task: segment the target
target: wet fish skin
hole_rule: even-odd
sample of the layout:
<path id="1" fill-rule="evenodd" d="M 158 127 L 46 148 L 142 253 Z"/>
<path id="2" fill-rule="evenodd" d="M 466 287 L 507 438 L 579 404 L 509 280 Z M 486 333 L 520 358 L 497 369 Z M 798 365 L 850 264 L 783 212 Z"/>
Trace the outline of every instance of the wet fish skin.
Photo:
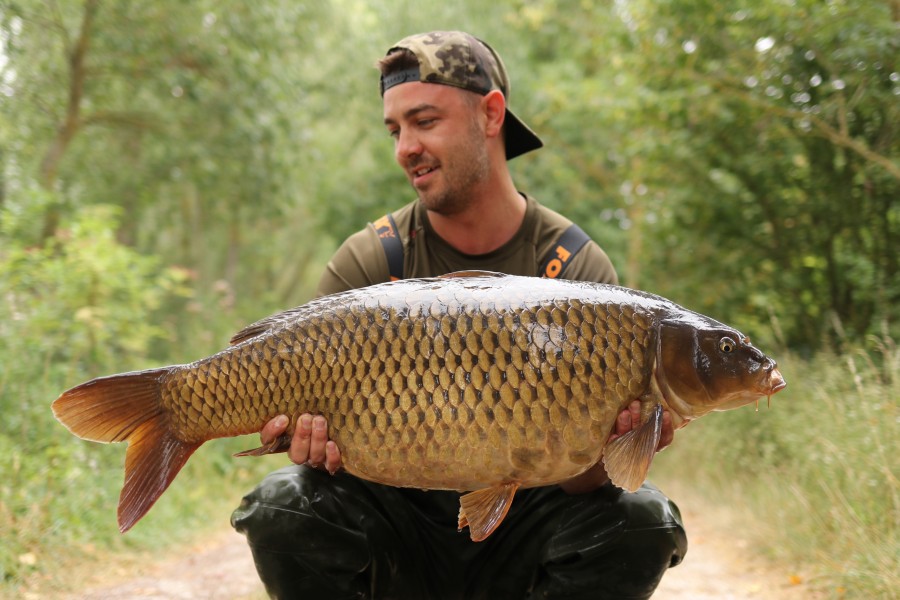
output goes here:
<path id="1" fill-rule="evenodd" d="M 489 274 L 463 275 L 394 282 L 325 297 L 260 321 L 235 335 L 232 347 L 196 363 L 97 379 L 67 391 L 53 405 L 56 416 L 76 435 L 97 441 L 131 441 L 126 457 L 126 483 L 120 499 L 120 529 L 127 530 L 152 506 L 193 451 L 208 439 L 255 433 L 274 415 L 308 412 L 327 416 L 330 436 L 340 446 L 344 467 L 355 475 L 386 484 L 418 488 L 486 491 L 486 510 L 496 516 L 485 534 L 480 514 L 461 517 L 482 540 L 502 519 L 516 488 L 553 484 L 580 474 L 600 460 L 618 413 L 637 397 L 645 404 L 646 426 L 614 447 L 616 460 L 604 459 L 614 482 L 630 488 L 645 477 L 662 426 L 650 416 L 656 406 L 669 409 L 677 426 L 717 408 L 738 406 L 778 391 L 784 384 L 774 362 L 753 347 L 740 332 L 658 297 L 615 286 Z M 722 339 L 732 345 L 722 362 Z"/>
<path id="2" fill-rule="evenodd" d="M 273 415 L 311 412 L 328 417 L 330 438 L 340 445 L 346 470 L 384 483 L 436 489 L 476 489 L 515 478 L 540 486 L 576 474 L 595 463 L 616 414 L 646 389 L 651 367 L 641 349 L 649 344 L 649 321 L 630 307 L 617 304 L 595 306 L 567 300 L 525 311 L 520 306 L 529 301 L 526 287 L 505 284 L 502 296 L 493 288 L 472 288 L 437 282 L 428 289 L 416 282 L 389 288 L 383 297 L 366 291 L 318 302 L 294 315 L 287 325 L 274 327 L 208 359 L 172 372 L 164 382 L 163 403 L 179 439 L 191 442 L 255 432 Z M 591 345 L 606 345 L 604 353 L 591 352 Z"/>

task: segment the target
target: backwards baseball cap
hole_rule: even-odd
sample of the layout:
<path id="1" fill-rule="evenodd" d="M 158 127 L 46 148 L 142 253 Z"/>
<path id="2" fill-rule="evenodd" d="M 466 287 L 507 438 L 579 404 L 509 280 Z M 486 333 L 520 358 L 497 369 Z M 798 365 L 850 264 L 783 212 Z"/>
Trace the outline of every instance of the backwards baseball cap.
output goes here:
<path id="1" fill-rule="evenodd" d="M 410 36 L 401 40 L 388 50 L 387 55 L 406 49 L 417 57 L 418 65 L 381 77 L 381 95 L 394 86 L 413 81 L 448 85 L 484 95 L 495 89 L 502 91 L 508 105 L 510 85 L 506 70 L 500 57 L 488 44 L 466 33 L 457 31 L 435 31 Z M 542 142 L 535 133 L 507 108 L 505 118 L 505 140 L 506 158 L 510 159 L 543 146 Z"/>

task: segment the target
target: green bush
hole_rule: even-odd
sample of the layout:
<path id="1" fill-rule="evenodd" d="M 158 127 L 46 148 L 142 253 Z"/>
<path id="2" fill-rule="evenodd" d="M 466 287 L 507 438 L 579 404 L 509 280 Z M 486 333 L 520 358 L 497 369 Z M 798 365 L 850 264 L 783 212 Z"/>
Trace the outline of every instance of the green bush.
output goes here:
<path id="1" fill-rule="evenodd" d="M 93 518 L 100 511 L 107 512 L 117 496 L 108 492 L 121 484 L 121 453 L 74 439 L 52 416 L 49 403 L 63 390 L 90 377 L 107 372 L 142 366 L 151 344 L 167 335 L 154 321 L 154 314 L 168 298 L 185 294 L 180 272 L 162 267 L 156 259 L 140 255 L 116 242 L 117 208 L 97 205 L 83 210 L 45 245 L 30 245 L 30 225 L 44 195 L 34 193 L 28 206 L 9 203 L 0 215 L 0 233 L 4 242 L 0 257 L 0 410 L 4 416 L 0 424 L 0 469 L 5 474 L 0 486 L 0 527 L 9 532 L 0 551 L 0 580 L 15 579 L 33 566 L 30 558 L 53 544 L 66 544 L 90 538 L 98 525 Z"/>
<path id="2" fill-rule="evenodd" d="M 147 518 L 124 537 L 119 534 L 116 523 L 116 506 L 123 479 L 125 445 L 106 446 L 77 439 L 53 418 L 49 405 L 63 390 L 95 376 L 166 364 L 172 355 L 196 358 L 226 345 L 234 316 L 218 309 L 221 297 L 193 298 L 187 270 L 163 266 L 157 258 L 144 256 L 115 240 L 119 210 L 108 205 L 82 208 L 47 245 L 34 245 L 32 226 L 46 196 L 36 192 L 27 204 L 7 203 L 0 212 L 0 390 L 0 473 L 0 539 L 0 598 L 6 588 L 17 597 L 23 581 L 43 580 L 47 586 L 63 589 L 70 583 L 63 565 L 130 548 L 144 552 L 182 541 L 206 528 L 227 524 L 229 512 L 253 483 L 279 464 L 278 459 L 237 461 L 229 455 L 253 445 L 256 440 L 219 440 L 202 448 Z"/>

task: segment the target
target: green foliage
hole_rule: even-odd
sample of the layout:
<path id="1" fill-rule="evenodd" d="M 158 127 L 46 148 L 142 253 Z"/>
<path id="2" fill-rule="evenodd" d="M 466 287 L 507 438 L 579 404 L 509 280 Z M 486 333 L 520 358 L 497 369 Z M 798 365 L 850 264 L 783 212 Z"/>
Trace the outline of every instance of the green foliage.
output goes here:
<path id="1" fill-rule="evenodd" d="M 0 337 L 9 355 L 40 357 L 46 362 L 63 364 L 82 363 L 97 369 L 108 369 L 121 362 L 123 356 L 144 354 L 153 340 L 165 334 L 148 316 L 160 307 L 165 295 L 182 291 L 183 273 L 176 270 L 161 271 L 158 259 L 140 255 L 115 241 L 115 206 L 95 205 L 85 209 L 53 242 L 44 246 L 11 246 L 0 258 L 0 286 L 7 291 L 0 326 Z M 2 228 L 5 238 L 14 242 L 20 222 L 10 209 L 3 212 Z M 6 374 L 12 378 L 17 375 L 15 367 Z"/>
<path id="2" fill-rule="evenodd" d="M 35 190 L 26 205 L 8 203 L 0 213 L 0 234 L 5 243 L 0 254 L 0 290 L 4 290 L 0 311 L 0 354 L 4 363 L 0 375 L 0 466 L 5 477 L 0 486 L 0 528 L 18 535 L 3 535 L 6 542 L 0 555 L 0 579 L 16 578 L 23 564 L 19 559 L 57 537 L 57 543 L 70 543 L 82 536 L 89 537 L 97 511 L 110 509 L 108 490 L 119 484 L 119 458 L 110 452 L 92 451 L 71 436 L 51 418 L 49 404 L 63 389 L 88 377 L 140 364 L 155 341 L 165 335 L 153 318 L 168 299 L 184 295 L 181 272 L 161 268 L 158 259 L 142 256 L 115 241 L 117 208 L 101 205 L 87 207 L 66 224 L 52 244 L 38 247 L 21 243 L 30 237 L 34 213 L 46 205 L 46 194 Z"/>
<path id="3" fill-rule="evenodd" d="M 244 447 L 245 441 L 212 444 L 188 466 L 184 480 L 192 484 L 175 486 L 149 524 L 125 538 L 120 537 L 115 523 L 117 493 L 122 484 L 124 446 L 103 446 L 76 439 L 52 418 L 49 404 L 63 390 L 92 376 L 150 366 L 153 353 L 161 348 L 170 356 L 176 337 L 166 314 L 183 309 L 190 296 L 184 269 L 164 268 L 158 258 L 141 255 L 116 240 L 119 209 L 105 205 L 89 205 L 62 223 L 59 234 L 46 246 L 30 245 L 36 219 L 47 202 L 45 192 L 32 191 L 26 204 L 7 203 L 0 212 L 0 290 L 4 290 L 0 311 L 0 411 L 4 416 L 0 425 L 0 532 L 5 541 L 0 551 L 0 589 L 15 589 L 33 573 L 52 574 L 51 581 L 65 576 L 54 568 L 85 551 L 87 558 L 101 546 L 116 548 L 157 546 L 182 540 L 191 532 L 209 525 L 206 512 L 214 509 L 225 519 L 240 492 L 273 466 L 264 461 L 249 462 L 236 470 L 229 454 Z M 188 343 L 187 354 L 208 352 L 212 341 Z"/>
<path id="4" fill-rule="evenodd" d="M 809 349 L 828 339 L 835 318 L 856 336 L 877 331 L 883 321 L 896 322 L 898 266 L 896 249 L 900 231 L 897 215 L 900 186 L 897 127 L 898 119 L 895 21 L 888 3 L 874 2 L 862 7 L 843 2 L 755 3 L 733 2 L 717 7 L 673 1 L 648 5 L 630 4 L 628 19 L 642 53 L 631 57 L 650 94 L 640 119 L 665 136 L 666 143 L 651 148 L 647 184 L 660 213 L 654 235 L 664 242 L 648 248 L 652 277 L 664 294 L 691 299 L 702 286 L 708 292 L 689 305 L 733 319 L 737 316 L 751 324 L 766 323 L 770 314 L 779 315 L 787 343 Z"/>
<path id="5" fill-rule="evenodd" d="M 588 3 L 577 0 L 460 4 L 359 2 L 303 3 L 275 0 L 264 3 L 133 3 L 97 6 L 85 35 L 86 5 L 65 3 L 45 13 L 28 4 L 10 4 L 2 14 L 8 92 L 18 101 L 0 105 L 8 195 L 14 196 L 40 176 L 71 111 L 73 89 L 82 89 L 72 137 L 61 156 L 39 237 L 55 215 L 95 202 L 121 206 L 120 241 L 188 270 L 199 295 L 215 286 L 226 290 L 244 320 L 305 300 L 333 246 L 374 218 L 412 198 L 382 129 L 374 62 L 391 42 L 413 30 L 462 27 L 493 42 L 513 75 L 512 107 L 543 135 L 548 148 L 511 163 L 518 186 L 578 221 L 609 251 L 626 284 L 658 292 L 767 338 L 775 316 L 787 344 L 808 349 L 833 339 L 835 321 L 856 336 L 897 320 L 900 171 L 897 162 L 897 45 L 890 3 L 732 2 Z M 87 43 L 83 71 L 74 71 L 66 57 L 82 37 Z"/>
<path id="6" fill-rule="evenodd" d="M 900 553 L 900 475 L 896 458 L 900 450 L 900 436 L 896 435 L 900 418 L 900 352 L 890 337 L 873 338 L 868 350 L 855 350 L 840 356 L 824 353 L 811 362 L 788 356 L 782 368 L 789 386 L 773 398 L 771 410 L 740 410 L 708 417 L 676 434 L 676 443 L 658 459 L 653 477 L 677 481 L 731 506 L 735 513 L 748 515 L 758 542 L 781 564 L 807 573 L 811 585 L 829 594 L 863 598 L 890 597 L 900 583 L 897 576 Z"/>

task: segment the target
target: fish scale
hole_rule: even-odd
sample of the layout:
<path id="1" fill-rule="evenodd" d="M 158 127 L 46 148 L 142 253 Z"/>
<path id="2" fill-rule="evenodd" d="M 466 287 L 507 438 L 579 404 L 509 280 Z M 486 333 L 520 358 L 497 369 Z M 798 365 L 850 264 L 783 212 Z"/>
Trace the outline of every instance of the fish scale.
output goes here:
<path id="1" fill-rule="evenodd" d="M 471 526 L 473 539 L 484 539 L 500 521 L 494 516 L 481 524 L 481 506 L 502 508 L 486 512 L 504 515 L 516 488 L 551 484 L 570 479 L 603 460 L 613 482 L 631 490 L 644 478 L 660 435 L 662 407 L 669 410 L 677 426 L 710 411 L 744 404 L 785 386 L 773 362 L 751 346 L 739 332 L 657 296 L 606 285 L 487 274 L 458 274 L 440 278 L 399 281 L 325 297 L 257 322 L 235 335 L 232 347 L 194 363 L 96 379 L 69 390 L 53 403 L 54 413 L 74 434 L 97 441 L 130 441 L 119 513 L 120 529 L 127 530 L 154 504 L 194 450 L 206 440 L 257 432 L 275 415 L 322 414 L 328 421 L 328 437 L 337 443 L 346 471 L 386 485 L 473 491 L 462 499 L 460 524 Z M 636 398 L 643 403 L 644 422 L 633 437 L 623 436 L 605 450 L 618 413 Z M 740 350 L 738 369 L 724 356 L 710 358 L 720 338 L 732 341 L 719 347 Z M 250 454 L 284 450 L 282 439 Z M 697 369 L 716 366 L 711 380 Z M 703 366 L 691 361 L 703 355 Z"/>

